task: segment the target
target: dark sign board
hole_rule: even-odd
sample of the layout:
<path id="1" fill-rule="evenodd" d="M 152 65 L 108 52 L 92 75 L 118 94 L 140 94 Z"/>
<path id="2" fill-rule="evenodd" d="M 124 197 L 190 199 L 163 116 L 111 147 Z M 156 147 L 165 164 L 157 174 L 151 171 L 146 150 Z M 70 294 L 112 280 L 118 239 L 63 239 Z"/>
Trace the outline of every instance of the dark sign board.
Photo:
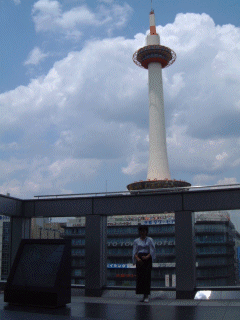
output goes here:
<path id="1" fill-rule="evenodd" d="M 29 305 L 37 305 L 53 307 L 61 306 L 71 302 L 71 239 L 23 239 L 21 242 L 13 264 L 8 278 L 4 293 L 4 300 L 5 302 Z"/>

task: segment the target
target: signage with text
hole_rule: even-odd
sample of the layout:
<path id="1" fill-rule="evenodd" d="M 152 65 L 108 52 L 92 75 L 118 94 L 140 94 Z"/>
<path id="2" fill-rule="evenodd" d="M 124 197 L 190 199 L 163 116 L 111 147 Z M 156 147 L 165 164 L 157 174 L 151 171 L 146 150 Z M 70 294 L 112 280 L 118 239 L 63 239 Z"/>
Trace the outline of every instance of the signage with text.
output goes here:
<path id="1" fill-rule="evenodd" d="M 133 242 L 108 242 L 107 244 L 109 247 L 112 246 L 114 247 L 119 246 L 133 246 Z M 166 246 L 175 245 L 175 241 L 156 241 L 155 244 L 155 246 Z"/>
<path id="2" fill-rule="evenodd" d="M 107 226 L 137 226 L 138 224 L 145 225 L 171 225 L 175 224 L 175 220 L 174 218 L 170 218 L 171 219 L 148 220 L 134 221 L 112 221 L 107 223 Z M 76 222 L 67 222 L 67 227 L 85 227 L 85 222 L 78 222 L 74 221 Z"/>
<path id="3" fill-rule="evenodd" d="M 131 268 L 136 268 L 136 266 L 132 264 L 107 264 L 107 268 L 118 269 L 128 268 L 133 269 Z M 159 267 L 163 268 L 174 267 L 176 266 L 176 263 L 153 263 L 152 266 L 155 267 Z"/>
<path id="4" fill-rule="evenodd" d="M 146 225 L 154 225 L 169 224 L 175 224 L 175 219 L 165 219 L 163 220 L 152 220 L 142 221 L 141 224 Z"/>

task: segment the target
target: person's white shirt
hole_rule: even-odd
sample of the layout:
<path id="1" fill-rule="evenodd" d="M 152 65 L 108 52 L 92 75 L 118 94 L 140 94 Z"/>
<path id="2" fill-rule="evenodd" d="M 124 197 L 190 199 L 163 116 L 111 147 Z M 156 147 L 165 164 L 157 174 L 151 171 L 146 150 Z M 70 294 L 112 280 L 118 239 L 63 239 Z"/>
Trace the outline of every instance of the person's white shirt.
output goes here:
<path id="1" fill-rule="evenodd" d="M 133 264 L 136 264 L 136 260 L 135 255 L 139 253 L 144 253 L 151 254 L 152 259 L 153 261 L 156 257 L 156 253 L 155 246 L 153 239 L 151 237 L 147 237 L 144 239 L 143 240 L 139 237 L 140 238 L 135 239 L 133 245 L 133 249 L 132 258 Z"/>

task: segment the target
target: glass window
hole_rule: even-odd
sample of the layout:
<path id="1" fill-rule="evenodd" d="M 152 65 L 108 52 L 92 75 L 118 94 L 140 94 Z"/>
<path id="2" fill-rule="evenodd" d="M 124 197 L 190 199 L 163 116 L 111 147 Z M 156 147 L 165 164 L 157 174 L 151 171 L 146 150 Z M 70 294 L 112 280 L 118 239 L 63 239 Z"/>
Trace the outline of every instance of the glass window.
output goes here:
<path id="1" fill-rule="evenodd" d="M 196 249 L 197 253 L 200 254 L 223 254 L 227 252 L 226 247 L 224 246 L 207 246 L 205 247 L 201 246 L 197 246 Z"/>

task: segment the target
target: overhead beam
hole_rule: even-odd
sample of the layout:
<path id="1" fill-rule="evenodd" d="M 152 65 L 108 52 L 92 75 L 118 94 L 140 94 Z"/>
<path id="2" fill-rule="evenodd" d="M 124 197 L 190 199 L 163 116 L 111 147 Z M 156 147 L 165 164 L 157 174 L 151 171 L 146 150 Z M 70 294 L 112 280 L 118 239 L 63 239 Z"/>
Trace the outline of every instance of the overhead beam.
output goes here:
<path id="1" fill-rule="evenodd" d="M 7 196 L 1 195 L 0 196 L 0 215 L 5 215 L 10 217 L 13 216 L 22 216 L 22 204 L 23 200 L 19 200 L 19 199 Z"/>
<path id="2" fill-rule="evenodd" d="M 183 210 L 186 211 L 198 212 L 201 211 L 210 211 L 227 210 L 231 210 L 240 209 L 240 188 L 233 188 L 229 189 L 223 189 L 219 190 L 215 189 L 211 190 L 192 191 L 187 193 L 187 192 L 183 194 Z"/>
<path id="3" fill-rule="evenodd" d="M 45 199 L 33 200 L 25 201 L 24 206 L 24 211 L 25 217 L 65 217 L 80 216 L 84 216 L 92 213 L 92 198 L 77 198 L 55 199 Z"/>
<path id="4" fill-rule="evenodd" d="M 0 214 L 11 216 L 20 216 L 28 218 L 35 217 L 73 217 L 91 215 L 104 215 L 108 216 L 115 215 L 150 214 L 168 212 L 176 212 L 187 211 L 196 212 L 207 211 L 230 210 L 240 209 L 240 187 L 234 188 L 189 191 L 157 193 L 121 195 L 110 195 L 94 197 L 84 197 L 78 198 L 70 197 L 66 198 L 22 200 L 0 196 Z"/>
<path id="5" fill-rule="evenodd" d="M 149 193 L 151 194 L 131 195 L 115 197 L 102 197 L 94 198 L 93 203 L 93 210 L 94 214 L 107 215 L 120 215 L 143 214 L 150 214 L 162 212 L 177 211 L 181 211 L 182 207 L 182 195 L 178 193 L 173 194 L 169 193 L 165 194 L 157 194 Z"/>

